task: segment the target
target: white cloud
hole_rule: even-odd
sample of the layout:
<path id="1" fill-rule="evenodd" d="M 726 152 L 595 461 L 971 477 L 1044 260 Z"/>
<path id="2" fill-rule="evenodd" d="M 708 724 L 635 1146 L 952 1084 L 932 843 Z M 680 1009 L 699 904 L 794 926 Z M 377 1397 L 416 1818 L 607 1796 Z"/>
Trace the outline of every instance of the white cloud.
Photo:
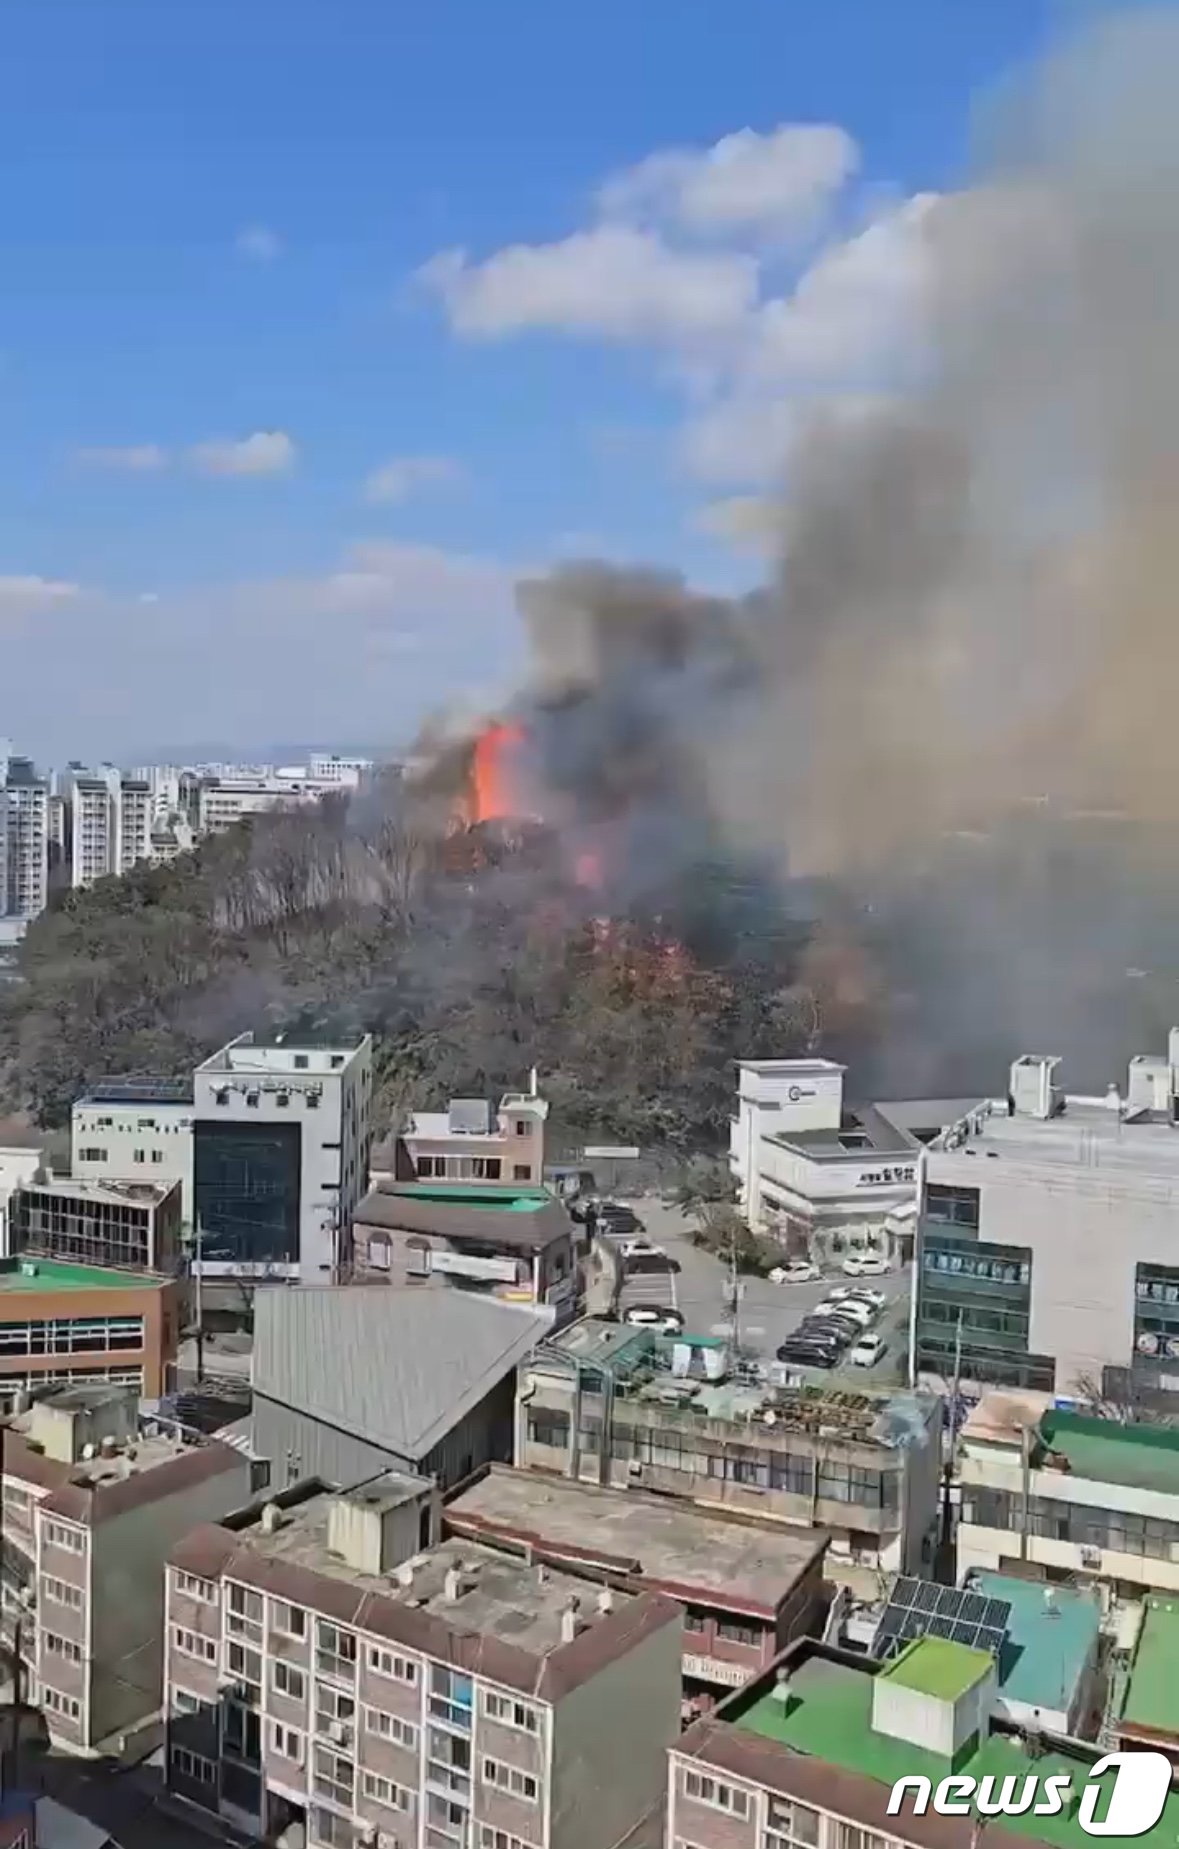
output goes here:
<path id="1" fill-rule="evenodd" d="M 454 459 L 442 456 L 402 456 L 389 459 L 370 474 L 364 485 L 364 499 L 373 504 L 400 503 L 418 490 L 454 485 L 462 479 L 463 470 Z"/>
<path id="2" fill-rule="evenodd" d="M 85 466 L 118 472 L 149 473 L 160 471 L 167 466 L 168 459 L 166 451 L 156 443 L 136 445 L 87 448 L 77 452 L 77 460 Z"/>
<path id="3" fill-rule="evenodd" d="M 598 198 L 606 215 L 644 222 L 669 222 L 699 236 L 725 236 L 750 232 L 778 238 L 810 234 L 858 168 L 858 149 L 845 130 L 830 124 L 785 124 L 764 136 L 748 128 L 725 137 L 706 150 L 677 149 L 657 152 L 607 183 Z"/>
<path id="4" fill-rule="evenodd" d="M 470 337 L 491 338 L 528 331 L 552 331 L 619 341 L 689 344 L 732 333 L 747 318 L 757 301 L 757 263 L 748 256 L 729 253 L 704 254 L 674 250 L 655 234 L 624 225 L 601 225 L 547 245 L 506 247 L 480 264 L 471 264 L 462 250 L 443 253 L 425 266 L 419 276 L 442 297 L 456 333 Z"/>
<path id="5" fill-rule="evenodd" d="M 36 575 L 0 575 L 0 610 L 29 610 L 58 604 L 72 600 L 80 595 L 80 587 L 74 583 L 49 579 Z"/>
<path id="6" fill-rule="evenodd" d="M 274 230 L 259 224 L 240 229 L 235 241 L 235 246 L 239 254 L 252 261 L 263 264 L 273 262 L 282 252 L 283 246 L 281 238 Z"/>
<path id="7" fill-rule="evenodd" d="M 189 452 L 193 464 L 200 472 L 214 476 L 259 477 L 289 473 L 297 460 L 297 446 L 289 435 L 281 431 L 255 432 L 239 441 L 225 440 L 211 441 L 196 446 Z"/>

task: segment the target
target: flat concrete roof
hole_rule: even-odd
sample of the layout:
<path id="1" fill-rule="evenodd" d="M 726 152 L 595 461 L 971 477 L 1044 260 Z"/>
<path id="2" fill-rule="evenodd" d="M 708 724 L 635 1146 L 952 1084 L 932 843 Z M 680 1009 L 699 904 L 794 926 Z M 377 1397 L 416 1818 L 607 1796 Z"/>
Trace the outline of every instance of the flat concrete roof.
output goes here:
<path id="1" fill-rule="evenodd" d="M 1012 1575 L 976 1570 L 969 1575 L 966 1586 L 985 1597 L 1005 1601 L 1011 1607 L 1006 1640 L 999 1662 L 999 1683 L 1002 1694 L 1012 1701 L 1057 1712 L 1069 1710 L 1096 1645 L 1101 1618 L 1099 1602 L 1086 1591 L 1060 1586 L 1050 1587 Z M 1175 1706 L 1179 1710 L 1179 1689 Z"/>
<path id="2" fill-rule="evenodd" d="M 1161 1595 L 1146 1597 L 1142 1627 L 1129 1674 L 1120 1717 L 1127 1724 L 1179 1737 L 1179 1678 L 1176 1674 L 1176 1663 L 1179 1658 L 1179 1599 Z"/>
<path id="3" fill-rule="evenodd" d="M 0 1260 L 0 1296 L 7 1296 L 51 1291 L 160 1289 L 172 1280 L 164 1276 L 131 1269 L 125 1271 L 57 1262 L 36 1257 Z"/>
<path id="4" fill-rule="evenodd" d="M 455 1494 L 446 1504 L 445 1519 L 506 1540 L 530 1541 L 547 1552 L 577 1557 L 587 1566 L 607 1566 L 639 1576 L 654 1589 L 690 1598 L 693 1592 L 717 1595 L 720 1603 L 772 1612 L 825 1550 L 829 1539 L 822 1531 L 787 1528 L 719 1515 L 664 1497 L 587 1485 L 494 1464 L 481 1480 Z"/>
<path id="5" fill-rule="evenodd" d="M 879 1680 L 945 1701 L 956 1701 L 995 1670 L 994 1660 L 989 1653 L 947 1639 L 925 1636 L 913 1640 L 879 1672 Z"/>
<path id="6" fill-rule="evenodd" d="M 383 1598 L 440 1616 L 456 1629 L 505 1641 L 536 1655 L 545 1655 L 561 1646 L 563 1613 L 575 1598 L 585 1618 L 592 1621 L 596 1606 L 583 1578 L 553 1568 L 542 1572 L 522 1559 L 465 1539 L 446 1540 L 413 1558 L 413 1585 L 405 1585 L 393 1574 L 371 1574 L 351 1567 L 328 1547 L 330 1511 L 336 1494 L 324 1491 L 285 1508 L 282 1524 L 270 1535 L 256 1525 L 238 1531 L 235 1538 L 260 1556 L 277 1564 L 308 1570 L 361 1591 L 379 1592 Z M 447 1574 L 452 1567 L 463 1570 L 457 1598 L 447 1597 Z M 636 1602 L 634 1594 L 614 1594 L 616 1611 Z"/>
<path id="7" fill-rule="evenodd" d="M 1141 1190 L 1168 1197 L 1179 1183 L 1179 1132 L 1164 1118 L 1147 1114 L 1134 1118 L 1122 1116 L 1097 1099 L 1068 1097 L 1062 1114 L 1047 1121 L 1020 1115 L 1008 1117 L 1005 1103 L 996 1103 L 977 1135 L 955 1150 L 930 1149 L 928 1179 L 937 1182 L 952 1171 L 954 1182 L 974 1181 L 981 1186 L 1003 1174 L 1004 1169 L 1017 1167 L 1034 1176 L 1051 1172 L 1052 1183 L 1133 1193 Z"/>

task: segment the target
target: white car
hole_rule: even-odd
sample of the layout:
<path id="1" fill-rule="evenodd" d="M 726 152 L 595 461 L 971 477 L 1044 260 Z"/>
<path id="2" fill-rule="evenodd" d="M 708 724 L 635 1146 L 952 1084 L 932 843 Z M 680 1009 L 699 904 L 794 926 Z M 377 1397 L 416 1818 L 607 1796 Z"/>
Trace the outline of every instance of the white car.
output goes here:
<path id="1" fill-rule="evenodd" d="M 674 1308 L 656 1305 L 633 1305 L 623 1311 L 623 1320 L 628 1326 L 659 1329 L 664 1334 L 677 1335 L 682 1333 L 685 1325 L 683 1315 Z"/>
<path id="2" fill-rule="evenodd" d="M 853 1366 L 869 1368 L 877 1363 L 885 1351 L 886 1345 L 882 1337 L 875 1334 L 866 1334 L 856 1343 L 851 1352 L 850 1359 Z"/>
<path id="3" fill-rule="evenodd" d="M 868 1305 L 878 1312 L 883 1309 L 887 1301 L 886 1295 L 882 1291 L 866 1287 L 857 1287 L 843 1292 L 839 1300 L 844 1303 L 856 1302 Z"/>
<path id="4" fill-rule="evenodd" d="M 642 1238 L 624 1240 L 619 1247 L 620 1254 L 624 1262 L 636 1260 L 657 1258 L 664 1259 L 667 1255 L 663 1247 Z"/>
<path id="5" fill-rule="evenodd" d="M 845 1275 L 853 1277 L 886 1275 L 890 1269 L 887 1259 L 876 1253 L 853 1253 L 843 1260 L 841 1269 Z"/>
<path id="6" fill-rule="evenodd" d="M 847 1294 L 836 1297 L 833 1292 L 825 1301 L 819 1304 L 813 1314 L 820 1317 L 826 1314 L 837 1314 L 848 1317 L 866 1329 L 874 1319 L 877 1312 L 874 1307 Z"/>
<path id="7" fill-rule="evenodd" d="M 818 1281 L 821 1275 L 818 1267 L 808 1261 L 792 1261 L 783 1266 L 776 1267 L 768 1273 L 769 1281 L 780 1285 L 799 1284 Z"/>

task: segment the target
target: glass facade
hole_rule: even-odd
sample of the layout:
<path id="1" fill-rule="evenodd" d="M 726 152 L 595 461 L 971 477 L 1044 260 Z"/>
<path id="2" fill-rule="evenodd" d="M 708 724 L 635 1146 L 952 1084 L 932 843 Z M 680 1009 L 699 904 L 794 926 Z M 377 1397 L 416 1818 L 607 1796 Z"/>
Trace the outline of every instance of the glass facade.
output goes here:
<path id="1" fill-rule="evenodd" d="M 299 1259 L 301 1134 L 299 1124 L 198 1123 L 194 1131 L 194 1203 L 197 1226 L 202 1234 L 200 1257 L 208 1262 L 245 1264 L 296 1263 Z"/>
<path id="2" fill-rule="evenodd" d="M 978 1189 L 929 1187 L 919 1249 L 916 1355 L 918 1371 L 951 1380 L 959 1367 L 961 1378 L 981 1383 L 1053 1391 L 1055 1383 L 1055 1359 L 1029 1353 L 1032 1261 L 1030 1249 L 984 1241 L 978 1237 L 979 1201 Z"/>

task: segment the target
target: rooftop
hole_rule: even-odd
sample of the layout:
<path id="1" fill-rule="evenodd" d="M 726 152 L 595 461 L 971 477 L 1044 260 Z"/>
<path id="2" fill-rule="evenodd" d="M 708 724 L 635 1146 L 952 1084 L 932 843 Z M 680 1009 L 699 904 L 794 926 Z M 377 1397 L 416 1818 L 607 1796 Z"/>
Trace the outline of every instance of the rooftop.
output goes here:
<path id="1" fill-rule="evenodd" d="M 1176 1664 L 1179 1659 L 1179 1599 L 1151 1595 L 1145 1600 L 1142 1627 L 1130 1670 L 1120 1717 L 1126 1725 L 1179 1737 L 1179 1678 L 1176 1674 Z"/>
<path id="2" fill-rule="evenodd" d="M 552 1312 L 525 1308 L 457 1291 L 353 1285 L 260 1292 L 256 1299 L 252 1382 L 257 1395 L 289 1405 L 403 1458 L 419 1460 L 526 1356 L 551 1327 Z"/>
<path id="3" fill-rule="evenodd" d="M 193 1103 L 193 1084 L 191 1078 L 153 1077 L 111 1078 L 97 1081 L 75 1102 L 75 1110 L 80 1106 L 106 1104 L 165 1104 L 180 1105 Z"/>
<path id="4" fill-rule="evenodd" d="M 1049 1588 L 1050 1601 L 1042 1584 L 995 1572 L 973 1571 L 966 1586 L 985 1597 L 1005 1601 L 1011 1608 L 1006 1640 L 999 1664 L 1000 1693 L 1010 1701 L 1059 1712 L 1069 1710 L 1096 1644 L 1101 1618 L 1099 1603 L 1086 1592 L 1062 1586 Z"/>
<path id="5" fill-rule="evenodd" d="M 1032 1464 L 1043 1470 L 1050 1455 L 1067 1460 L 1069 1476 L 1169 1494 L 1179 1494 L 1179 1429 L 1133 1424 L 1054 1411 L 1046 1413 L 1040 1421 L 1039 1438 Z"/>
<path id="6" fill-rule="evenodd" d="M 867 1154 L 913 1157 L 920 1147 L 915 1138 L 888 1117 L 876 1105 L 866 1104 L 843 1109 L 839 1127 L 773 1133 L 766 1140 L 786 1147 L 797 1148 L 815 1159 L 860 1158 Z"/>
<path id="7" fill-rule="evenodd" d="M 0 1296 L 43 1291 L 161 1289 L 172 1281 L 167 1276 L 132 1270 L 119 1270 L 57 1262 L 38 1258 L 0 1259 Z"/>
<path id="8" fill-rule="evenodd" d="M 723 1606 L 770 1615 L 827 1547 L 827 1535 L 750 1519 L 731 1518 L 668 1499 L 631 1490 L 607 1489 L 495 1465 L 476 1484 L 458 1491 L 446 1504 L 446 1522 L 472 1534 L 524 1543 L 571 1560 L 632 1575 L 673 1596 L 696 1597 L 709 1593 Z"/>
<path id="9" fill-rule="evenodd" d="M 1031 1174 L 1051 1175 L 1052 1185 L 1091 1188 L 1099 1181 L 1104 1188 L 1166 1200 L 1179 1182 L 1179 1136 L 1167 1119 L 1144 1114 L 1132 1118 L 1110 1108 L 1104 1100 L 1069 1095 L 1062 1113 L 1045 1121 L 1028 1115 L 1008 1116 L 1006 1102 L 993 1100 L 989 1115 L 983 1114 L 980 1132 L 956 1150 L 931 1150 L 930 1180 L 990 1180 L 1003 1172 L 999 1164 Z M 978 1170 L 982 1159 L 987 1159 L 987 1173 L 967 1176 L 965 1170 Z"/>
<path id="10" fill-rule="evenodd" d="M 262 1529 L 263 1504 L 191 1533 L 173 1549 L 172 1565 L 206 1578 L 228 1576 L 327 1613 L 338 1621 L 429 1653 L 512 1686 L 553 1699 L 622 1654 L 652 1630 L 682 1619 L 676 1604 L 647 1594 L 611 1593 L 606 1611 L 587 1595 L 584 1579 L 465 1540 L 445 1541 L 382 1575 L 356 1569 L 328 1547 L 333 1491 L 313 1481 L 274 1498 L 282 1513 L 271 1533 Z M 566 1641 L 567 1614 L 577 1610 L 577 1635 Z"/>
<path id="11" fill-rule="evenodd" d="M 355 1209 L 354 1222 L 367 1227 L 422 1234 L 475 1245 L 512 1246 L 531 1252 L 572 1237 L 572 1224 L 564 1207 L 544 1188 L 489 1184 L 467 1186 L 426 1183 L 385 1183 L 369 1192 Z"/>
<path id="12" fill-rule="evenodd" d="M 159 1182 L 85 1179 L 54 1177 L 45 1181 L 33 1181 L 23 1184 L 22 1192 L 48 1195 L 62 1199 L 83 1200 L 120 1206 L 132 1205 L 147 1208 L 158 1207 L 169 1195 L 180 1192 L 181 1182 Z"/>
<path id="13" fill-rule="evenodd" d="M 363 1050 L 370 1037 L 363 1035 L 331 1035 L 315 1030 L 303 1031 L 262 1030 L 243 1033 L 213 1054 L 197 1070 L 208 1074 L 288 1071 L 284 1057 L 304 1056 L 309 1064 L 295 1069 L 309 1076 L 338 1072 L 342 1064 Z"/>
<path id="14" fill-rule="evenodd" d="M 740 1764 L 742 1738 L 791 1749 L 772 1776 L 764 1760 L 757 1773 L 769 1784 L 805 1798 L 808 1790 L 846 1816 L 870 1819 L 892 1836 L 902 1827 L 907 1840 L 949 1842 L 955 1839 L 941 1819 L 912 1819 L 890 1825 L 883 1814 L 888 1790 L 901 1777 L 926 1776 L 936 1783 L 951 1772 L 973 1778 L 1065 1774 L 1077 1792 L 1100 1753 L 1095 1747 L 1091 1759 L 1051 1746 L 1034 1759 L 1019 1734 L 992 1731 L 970 1755 L 952 1762 L 927 1749 L 874 1731 L 872 1721 L 874 1670 L 816 1649 L 790 1669 L 786 1700 L 761 1679 L 722 1704 L 714 1720 L 697 1724 L 680 1744 L 716 1764 Z M 987 1820 L 980 1833 L 984 1842 L 996 1831 L 1037 1839 L 1061 1849 L 1081 1849 L 1091 1840 L 1080 1826 L 1073 1805 L 1059 1815 Z M 1179 1793 L 1171 1793 L 1161 1823 L 1139 1840 L 1149 1849 L 1173 1849 L 1179 1830 Z M 982 1654 L 944 1643 L 943 1649 L 972 1657 Z M 969 1820 L 963 1820 L 963 1841 L 972 1841 Z M 836 1783 L 827 1767 L 851 1776 Z"/>
<path id="15" fill-rule="evenodd" d="M 990 1653 L 937 1637 L 926 1636 L 911 1640 L 898 1655 L 879 1671 L 879 1679 L 902 1688 L 946 1702 L 956 1702 L 995 1670 L 995 1662 Z"/>

